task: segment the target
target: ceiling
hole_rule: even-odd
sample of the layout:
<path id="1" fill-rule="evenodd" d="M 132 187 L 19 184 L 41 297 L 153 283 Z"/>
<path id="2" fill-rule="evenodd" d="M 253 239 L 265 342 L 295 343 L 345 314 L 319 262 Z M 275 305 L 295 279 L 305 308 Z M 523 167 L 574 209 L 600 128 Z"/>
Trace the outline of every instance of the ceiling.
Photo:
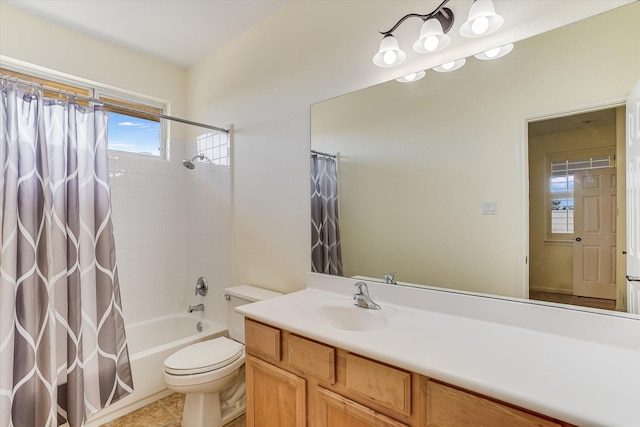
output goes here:
<path id="1" fill-rule="evenodd" d="M 606 109 L 561 117 L 533 122 L 529 122 L 529 136 L 540 136 L 573 131 L 591 129 L 606 126 L 615 126 L 616 122 L 616 108 Z"/>
<path id="2" fill-rule="evenodd" d="M 141 53 L 152 56 L 186 69 L 209 55 L 295 0 L 0 0 L 0 6 L 9 5 L 78 31 Z M 570 1 L 544 0 L 517 1 L 501 0 L 500 11 L 507 23 L 506 27 L 521 27 L 527 32 L 532 16 L 548 16 L 547 21 L 560 20 L 556 23 L 552 22 L 549 28 L 620 6 L 632 0 L 596 0 L 581 3 L 580 10 L 575 10 Z M 381 1 L 368 0 L 372 11 L 396 0 Z M 402 33 L 417 29 L 407 27 L 397 29 L 399 39 L 410 39 L 415 35 L 406 36 Z M 439 5 L 440 0 L 424 0 L 426 4 Z M 466 40 L 461 46 L 472 46 L 471 40 Z M 471 0 L 456 0 L 462 3 L 471 3 Z M 379 41 L 376 33 L 373 48 Z M 459 35 L 453 34 L 454 45 Z M 394 19 L 385 20 L 385 27 Z M 566 16 L 573 17 L 567 21 L 563 20 Z"/>
<path id="3" fill-rule="evenodd" d="M 103 0 L 0 0 L 0 2 L 20 8 L 34 14 L 96 37 L 158 58 L 183 68 L 187 68 L 269 16 L 288 3 L 291 0 L 129 0 L 125 1 Z"/>

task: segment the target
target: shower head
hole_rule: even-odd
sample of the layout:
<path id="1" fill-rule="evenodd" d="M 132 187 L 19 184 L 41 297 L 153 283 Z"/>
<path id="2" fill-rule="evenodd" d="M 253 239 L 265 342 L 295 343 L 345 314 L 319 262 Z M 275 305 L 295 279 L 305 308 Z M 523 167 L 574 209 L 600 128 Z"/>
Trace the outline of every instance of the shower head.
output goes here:
<path id="1" fill-rule="evenodd" d="M 182 163 L 184 167 L 191 170 L 195 169 L 195 164 L 194 162 L 197 158 L 201 161 L 207 159 L 208 161 L 208 158 L 203 154 L 201 153 L 194 156 L 194 157 L 189 160 L 190 159 L 183 159 Z"/>
<path id="2" fill-rule="evenodd" d="M 188 169 L 195 169 L 195 165 L 192 160 L 190 160 L 186 159 L 182 161 L 184 167 L 185 167 Z"/>

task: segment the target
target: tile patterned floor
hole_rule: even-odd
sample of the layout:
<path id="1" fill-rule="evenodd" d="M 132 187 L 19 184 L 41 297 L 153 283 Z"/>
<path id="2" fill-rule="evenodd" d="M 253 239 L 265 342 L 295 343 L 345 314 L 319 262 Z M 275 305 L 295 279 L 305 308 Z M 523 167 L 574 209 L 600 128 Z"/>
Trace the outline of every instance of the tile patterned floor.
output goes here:
<path id="1" fill-rule="evenodd" d="M 168 396 L 121 417 L 102 425 L 102 427 L 181 427 L 181 420 L 184 403 L 184 395 L 179 393 L 175 393 Z M 228 423 L 225 427 L 246 427 L 244 415 Z"/>

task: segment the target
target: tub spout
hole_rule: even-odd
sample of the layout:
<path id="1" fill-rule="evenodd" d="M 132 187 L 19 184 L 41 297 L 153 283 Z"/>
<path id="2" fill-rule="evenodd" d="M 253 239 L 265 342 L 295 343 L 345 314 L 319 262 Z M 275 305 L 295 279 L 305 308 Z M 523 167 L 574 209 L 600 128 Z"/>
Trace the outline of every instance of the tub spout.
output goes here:
<path id="1" fill-rule="evenodd" d="M 204 304 L 198 304 L 196 305 L 189 305 L 188 312 L 191 313 L 194 311 L 204 311 Z"/>

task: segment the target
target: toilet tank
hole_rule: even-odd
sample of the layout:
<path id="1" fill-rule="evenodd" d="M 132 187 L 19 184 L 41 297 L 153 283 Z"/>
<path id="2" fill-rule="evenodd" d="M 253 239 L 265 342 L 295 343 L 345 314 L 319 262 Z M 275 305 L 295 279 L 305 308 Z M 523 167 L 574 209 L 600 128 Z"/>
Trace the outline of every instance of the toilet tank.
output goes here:
<path id="1" fill-rule="evenodd" d="M 241 285 L 237 286 L 225 288 L 225 310 L 226 324 L 228 328 L 230 338 L 245 344 L 244 327 L 244 316 L 235 311 L 236 307 L 254 302 L 276 297 L 282 295 L 281 293 L 249 285 Z"/>

